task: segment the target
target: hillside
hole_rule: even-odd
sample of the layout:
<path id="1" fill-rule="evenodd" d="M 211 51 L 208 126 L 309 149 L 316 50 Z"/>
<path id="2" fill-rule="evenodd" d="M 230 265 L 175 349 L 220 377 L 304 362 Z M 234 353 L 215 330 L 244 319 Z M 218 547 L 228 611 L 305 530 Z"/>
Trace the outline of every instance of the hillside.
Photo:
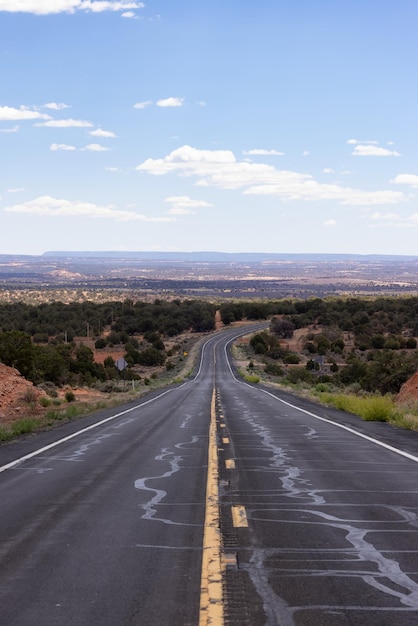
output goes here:
<path id="1" fill-rule="evenodd" d="M 4 424 L 16 419 L 24 416 L 28 409 L 28 403 L 27 399 L 31 397 L 38 397 L 42 395 L 40 391 L 36 389 L 32 383 L 27 380 L 15 369 L 4 365 L 0 363 L 0 423 Z"/>
<path id="2" fill-rule="evenodd" d="M 401 403 L 406 403 L 410 401 L 418 400 L 418 371 L 407 381 L 403 384 L 397 397 L 397 400 Z"/>

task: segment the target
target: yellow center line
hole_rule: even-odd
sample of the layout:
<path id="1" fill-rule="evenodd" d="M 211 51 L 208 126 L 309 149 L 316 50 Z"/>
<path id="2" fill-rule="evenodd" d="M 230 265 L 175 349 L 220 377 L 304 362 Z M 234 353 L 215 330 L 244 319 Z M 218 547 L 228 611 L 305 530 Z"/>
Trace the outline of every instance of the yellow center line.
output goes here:
<path id="1" fill-rule="evenodd" d="M 225 462 L 226 469 L 235 469 L 235 460 L 233 459 L 226 459 Z"/>
<path id="2" fill-rule="evenodd" d="M 223 438 L 222 441 L 223 444 L 229 444 L 229 438 Z"/>
<path id="3" fill-rule="evenodd" d="M 217 446 L 216 427 L 215 390 L 213 390 L 211 405 L 211 416 L 209 432 L 208 467 L 206 498 L 206 507 L 204 527 L 201 584 L 199 626 L 224 626 L 224 618 L 222 572 L 223 566 L 221 556 L 221 537 L 219 525 L 218 454 Z"/>

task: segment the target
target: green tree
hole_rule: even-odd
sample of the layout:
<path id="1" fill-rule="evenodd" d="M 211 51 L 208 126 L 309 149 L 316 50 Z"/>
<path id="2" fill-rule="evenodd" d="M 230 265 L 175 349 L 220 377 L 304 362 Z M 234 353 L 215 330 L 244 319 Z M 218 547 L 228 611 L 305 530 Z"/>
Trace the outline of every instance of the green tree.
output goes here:
<path id="1" fill-rule="evenodd" d="M 29 335 L 24 332 L 16 330 L 0 333 L 0 359 L 4 364 L 15 368 L 25 377 L 30 379 L 33 372 L 33 362 L 34 348 Z"/>
<path id="2" fill-rule="evenodd" d="M 164 365 L 166 358 L 166 354 L 152 347 L 145 349 L 138 353 L 138 361 L 137 361 L 140 365 L 149 366 L 155 366 Z"/>
<path id="3" fill-rule="evenodd" d="M 284 318 L 272 317 L 270 324 L 270 331 L 276 335 L 281 338 L 292 338 L 295 328 L 294 323 L 288 318 L 282 317 Z"/>

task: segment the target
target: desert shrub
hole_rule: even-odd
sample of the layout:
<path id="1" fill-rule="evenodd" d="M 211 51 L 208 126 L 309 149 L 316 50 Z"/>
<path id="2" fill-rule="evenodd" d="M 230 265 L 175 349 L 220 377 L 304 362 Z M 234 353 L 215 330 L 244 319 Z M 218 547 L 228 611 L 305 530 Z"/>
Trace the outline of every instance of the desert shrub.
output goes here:
<path id="1" fill-rule="evenodd" d="M 293 384 L 304 382 L 305 383 L 312 384 L 314 379 L 310 371 L 309 371 L 304 367 L 296 367 L 291 369 L 287 372 L 286 377 L 287 381 Z"/>
<path id="2" fill-rule="evenodd" d="M 362 398 L 362 403 L 360 415 L 367 421 L 388 421 L 394 412 L 392 400 L 385 396 L 375 396 L 368 398 Z"/>
<path id="3" fill-rule="evenodd" d="M 54 398 L 58 397 L 58 393 L 57 391 L 54 383 L 49 381 L 44 381 L 46 382 L 41 383 L 38 387 L 43 390 L 46 394 L 52 398 Z"/>
<path id="4" fill-rule="evenodd" d="M 267 352 L 268 348 L 268 334 L 264 331 L 256 334 L 250 339 L 250 344 L 256 354 L 263 354 Z"/>
<path id="5" fill-rule="evenodd" d="M 399 350 L 401 346 L 398 338 L 394 336 L 390 336 L 385 339 L 384 346 L 384 348 L 388 350 Z"/>
<path id="6" fill-rule="evenodd" d="M 283 374 L 283 370 L 280 366 L 275 363 L 267 363 L 265 367 L 265 373 L 275 376 L 282 376 Z"/>
<path id="7" fill-rule="evenodd" d="M 255 344 L 254 349 L 255 354 L 265 354 L 267 351 L 267 347 L 262 343 L 260 342 Z"/>
<path id="8" fill-rule="evenodd" d="M 37 402 L 37 393 L 34 388 L 27 388 L 23 395 L 22 396 L 22 400 L 32 408 L 36 406 Z"/>
<path id="9" fill-rule="evenodd" d="M 65 400 L 69 403 L 70 403 L 75 401 L 75 394 L 71 391 L 67 391 L 65 394 Z"/>
<path id="10" fill-rule="evenodd" d="M 396 409 L 390 396 L 360 396 L 348 394 L 324 394 L 323 399 L 326 403 L 331 405 L 338 409 L 358 415 L 367 421 L 379 421 L 386 422 L 396 417 Z"/>
<path id="11" fill-rule="evenodd" d="M 270 331 L 279 337 L 284 338 L 291 338 L 295 329 L 294 323 L 288 318 L 282 318 L 272 317 L 270 325 Z"/>
<path id="12" fill-rule="evenodd" d="M 94 388 L 103 393 L 120 392 L 121 390 L 118 384 L 118 381 L 114 380 L 103 381 L 99 381 L 94 384 Z"/>
<path id="13" fill-rule="evenodd" d="M 322 383 L 317 383 L 315 387 L 315 391 L 320 393 L 324 393 L 329 391 L 329 385 L 328 383 L 320 382 Z"/>
<path id="14" fill-rule="evenodd" d="M 81 410 L 76 406 L 74 405 L 69 407 L 68 407 L 65 412 L 65 416 L 67 419 L 71 419 L 74 417 L 75 417 L 80 414 Z"/>
<path id="15" fill-rule="evenodd" d="M 165 350 L 165 346 L 163 342 L 159 337 L 157 340 L 156 340 L 152 343 L 152 347 L 156 349 L 157 350 L 163 351 Z"/>
<path id="16" fill-rule="evenodd" d="M 64 415 L 62 411 L 60 411 L 51 410 L 46 413 L 46 418 L 49 423 L 63 419 Z"/>
<path id="17" fill-rule="evenodd" d="M 111 369 L 115 368 L 115 363 L 114 359 L 110 356 L 107 356 L 104 360 L 103 364 L 105 368 L 107 368 Z"/>
<path id="18" fill-rule="evenodd" d="M 296 364 L 300 363 L 300 358 L 296 353 L 292 352 L 287 352 L 283 357 L 283 362 L 287 364 Z"/>
<path id="19" fill-rule="evenodd" d="M 260 377 L 258 375 L 252 374 L 248 374 L 244 377 L 247 382 L 253 383 L 257 383 L 260 381 Z"/>
<path id="20" fill-rule="evenodd" d="M 13 436 L 30 433 L 34 431 L 38 424 L 37 420 L 33 418 L 23 418 L 12 423 L 11 428 Z"/>
<path id="21" fill-rule="evenodd" d="M 13 435 L 10 429 L 3 426 L 0 426 L 0 441 L 7 441 L 12 438 Z"/>
<path id="22" fill-rule="evenodd" d="M 273 346 L 266 352 L 266 356 L 272 359 L 277 360 L 282 358 L 286 352 L 286 350 L 282 348 L 279 347 L 281 346 Z"/>
<path id="23" fill-rule="evenodd" d="M 159 351 L 152 347 L 150 347 L 138 353 L 137 361 L 135 361 L 141 365 L 148 366 L 153 366 L 164 365 L 166 360 L 166 356 L 164 352 Z"/>

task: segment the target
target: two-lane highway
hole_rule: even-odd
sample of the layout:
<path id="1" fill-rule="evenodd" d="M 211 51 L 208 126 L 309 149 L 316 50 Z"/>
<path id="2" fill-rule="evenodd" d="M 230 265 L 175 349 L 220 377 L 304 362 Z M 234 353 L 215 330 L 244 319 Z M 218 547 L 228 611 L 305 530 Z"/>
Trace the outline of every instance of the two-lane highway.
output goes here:
<path id="1" fill-rule="evenodd" d="M 385 424 L 375 424 L 269 389 L 247 384 L 235 376 L 229 355 L 230 340 L 244 330 L 231 329 L 207 339 L 195 375 L 183 384 L 150 395 L 131 405 L 101 414 L 18 443 L 0 447 L 0 623 L 9 626 L 41 626 L 207 625 L 362 626 L 402 626 L 418 624 L 418 440 L 414 433 L 399 432 Z"/>

